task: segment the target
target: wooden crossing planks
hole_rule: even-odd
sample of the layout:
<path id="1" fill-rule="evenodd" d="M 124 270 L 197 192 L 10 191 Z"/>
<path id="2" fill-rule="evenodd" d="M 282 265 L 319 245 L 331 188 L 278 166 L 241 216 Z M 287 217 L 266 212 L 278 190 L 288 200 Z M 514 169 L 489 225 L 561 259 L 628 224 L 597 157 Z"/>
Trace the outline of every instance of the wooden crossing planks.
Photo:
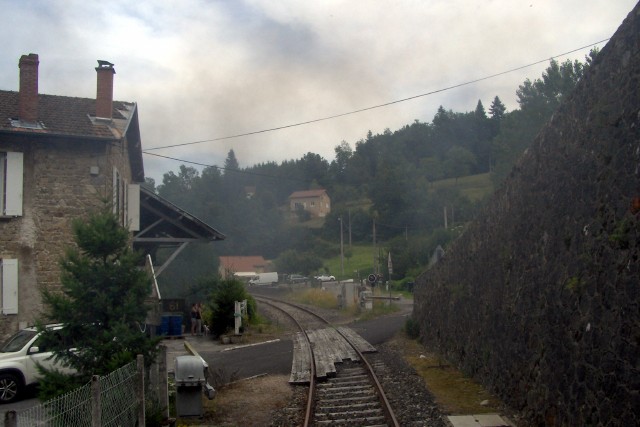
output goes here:
<path id="1" fill-rule="evenodd" d="M 351 342 L 355 344 L 358 349 L 361 353 L 373 353 L 378 351 L 372 345 L 353 330 L 350 328 L 341 326 L 336 328 L 345 335 Z"/>
<path id="2" fill-rule="evenodd" d="M 293 347 L 294 347 L 292 363 L 292 368 L 289 382 L 295 384 L 304 384 L 310 382 L 310 358 L 309 345 L 301 332 L 297 332 L 293 338 Z"/>
<path id="3" fill-rule="evenodd" d="M 334 327 L 307 331 L 314 351 L 316 378 L 323 378 L 334 376 L 336 372 L 335 363 L 341 363 L 345 360 L 359 360 L 358 355 L 337 331 Z M 294 347 L 292 369 L 289 382 L 298 384 L 308 383 L 310 379 L 309 358 L 309 350 L 308 345 L 302 333 L 297 333 L 293 338 Z M 354 343 L 360 352 L 365 353 L 376 352 L 375 348 L 351 329 L 346 327 L 337 328 Z"/>

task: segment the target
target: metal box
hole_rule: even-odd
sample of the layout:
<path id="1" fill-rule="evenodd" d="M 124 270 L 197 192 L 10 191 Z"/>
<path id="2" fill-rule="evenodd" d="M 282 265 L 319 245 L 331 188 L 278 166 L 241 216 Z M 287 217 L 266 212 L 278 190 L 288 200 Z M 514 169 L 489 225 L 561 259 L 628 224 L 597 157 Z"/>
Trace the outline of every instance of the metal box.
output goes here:
<path id="1" fill-rule="evenodd" d="M 197 356 L 177 356 L 175 360 L 175 380 L 176 386 L 203 386 L 206 382 L 203 362 L 201 358 Z"/>
<path id="2" fill-rule="evenodd" d="M 203 416 L 202 394 L 203 392 L 202 387 L 206 384 L 206 380 L 203 362 L 201 358 L 197 356 L 178 356 L 175 360 L 175 368 L 174 372 L 176 389 L 176 408 L 177 416 Z"/>

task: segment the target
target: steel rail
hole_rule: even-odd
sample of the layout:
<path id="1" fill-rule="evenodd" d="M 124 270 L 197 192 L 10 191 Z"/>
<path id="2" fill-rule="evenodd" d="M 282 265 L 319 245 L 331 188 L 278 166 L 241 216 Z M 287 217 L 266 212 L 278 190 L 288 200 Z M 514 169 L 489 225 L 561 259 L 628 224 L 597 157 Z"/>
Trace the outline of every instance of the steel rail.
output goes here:
<path id="1" fill-rule="evenodd" d="M 257 301 L 261 301 L 279 310 L 292 320 L 303 334 L 308 345 L 310 365 L 310 377 L 309 390 L 303 427 L 309 427 L 311 424 L 311 419 L 313 412 L 313 408 L 315 400 L 316 380 L 315 360 L 310 339 L 306 331 L 294 316 L 285 310 L 269 301 L 270 300 L 278 301 L 282 303 L 282 301 L 267 297 L 254 295 L 254 297 Z"/>
<path id="2" fill-rule="evenodd" d="M 309 345 L 310 353 L 311 367 L 310 388 L 305 417 L 304 427 L 309 427 L 311 424 L 311 417 L 313 413 L 315 398 L 315 361 L 309 337 L 306 332 L 292 315 L 281 308 L 266 300 L 268 300 L 287 305 L 310 314 L 319 319 L 331 327 L 331 323 L 316 313 L 306 308 L 290 302 L 268 297 L 254 295 L 255 298 L 264 302 L 281 311 L 291 318 L 304 334 L 305 338 Z M 400 427 L 396 417 L 383 389 L 371 365 L 357 347 L 349 339 L 349 338 L 338 329 L 336 330 L 354 350 L 358 356 L 364 363 L 367 374 L 374 384 L 376 392 L 381 402 L 387 419 L 391 422 L 394 427 Z"/>

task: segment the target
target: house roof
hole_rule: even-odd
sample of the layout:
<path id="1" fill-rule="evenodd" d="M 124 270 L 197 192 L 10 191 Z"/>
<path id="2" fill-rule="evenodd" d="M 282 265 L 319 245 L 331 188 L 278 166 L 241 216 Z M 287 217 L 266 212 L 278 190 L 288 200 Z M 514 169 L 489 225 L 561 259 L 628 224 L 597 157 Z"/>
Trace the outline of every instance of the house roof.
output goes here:
<path id="1" fill-rule="evenodd" d="M 326 194 L 326 190 L 324 189 L 313 189 L 315 190 L 294 191 L 289 197 L 289 199 L 301 198 L 318 197 L 323 196 L 321 195 Z"/>
<path id="2" fill-rule="evenodd" d="M 262 256 L 219 256 L 220 264 L 220 268 L 235 272 L 255 272 L 257 269 L 266 267 L 268 263 Z"/>
<path id="3" fill-rule="evenodd" d="M 142 158 L 139 127 L 137 115 L 137 105 L 133 103 L 120 101 L 113 101 L 113 121 L 95 119 L 96 103 L 95 99 L 38 94 L 38 126 L 21 126 L 18 117 L 18 104 L 19 92 L 0 90 L 0 132 L 33 137 L 58 137 L 75 138 L 87 140 L 103 140 L 108 141 L 119 140 L 126 136 L 129 142 L 129 157 L 131 162 L 133 178 L 139 182 L 144 181 L 144 171 Z"/>

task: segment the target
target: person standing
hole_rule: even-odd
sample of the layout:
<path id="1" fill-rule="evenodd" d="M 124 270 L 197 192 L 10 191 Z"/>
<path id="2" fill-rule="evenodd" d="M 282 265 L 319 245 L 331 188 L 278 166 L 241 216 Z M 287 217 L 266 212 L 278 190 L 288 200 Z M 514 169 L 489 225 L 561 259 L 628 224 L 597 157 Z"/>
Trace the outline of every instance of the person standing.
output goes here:
<path id="1" fill-rule="evenodd" d="M 190 315 L 191 317 L 191 336 L 195 335 L 197 324 L 198 311 L 198 307 L 196 303 L 193 303 L 192 306 Z"/>
<path id="2" fill-rule="evenodd" d="M 195 306 L 197 307 L 196 314 L 196 330 L 197 335 L 202 335 L 202 303 L 199 303 Z"/>

